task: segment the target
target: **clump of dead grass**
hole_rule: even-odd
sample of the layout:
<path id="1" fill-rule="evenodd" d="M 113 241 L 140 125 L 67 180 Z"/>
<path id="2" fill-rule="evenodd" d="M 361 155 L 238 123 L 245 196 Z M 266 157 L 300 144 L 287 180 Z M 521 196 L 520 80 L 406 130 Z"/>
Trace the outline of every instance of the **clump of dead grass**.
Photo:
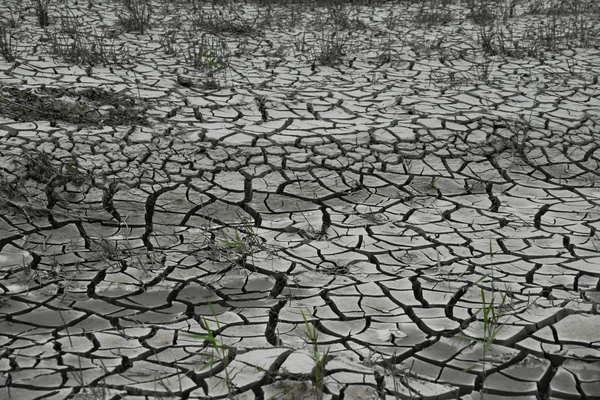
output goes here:
<path id="1" fill-rule="evenodd" d="M 70 123 L 82 126 L 90 125 L 95 126 L 148 125 L 145 113 L 145 107 L 137 105 L 134 99 L 125 95 L 113 93 L 100 88 L 72 89 L 44 87 L 37 90 L 24 90 L 11 86 L 0 87 L 0 114 L 18 121 L 28 122 L 44 120 L 50 121 L 51 126 L 56 126 L 60 122 Z"/>
<path id="2" fill-rule="evenodd" d="M 143 33 L 149 28 L 154 20 L 153 9 L 152 4 L 150 0 L 121 0 L 123 7 L 121 10 L 117 12 L 118 22 L 126 31 L 135 31 Z"/>
<path id="3" fill-rule="evenodd" d="M 0 55 L 8 62 L 12 62 L 16 60 L 16 45 L 13 34 L 11 30 L 8 26 L 1 22 L 0 23 Z"/>

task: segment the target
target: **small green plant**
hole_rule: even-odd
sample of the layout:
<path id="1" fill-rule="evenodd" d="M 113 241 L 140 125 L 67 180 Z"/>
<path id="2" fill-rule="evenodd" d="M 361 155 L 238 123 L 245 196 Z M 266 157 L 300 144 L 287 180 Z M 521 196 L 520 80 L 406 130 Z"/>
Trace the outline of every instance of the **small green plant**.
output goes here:
<path id="1" fill-rule="evenodd" d="M 392 62 L 396 51 L 393 46 L 395 41 L 389 33 L 384 39 L 382 39 L 377 47 L 379 50 L 376 60 L 378 66 L 382 66 L 385 64 Z M 376 81 L 375 79 L 371 80 L 375 83 Z"/>
<path id="2" fill-rule="evenodd" d="M 493 242 L 491 238 L 489 240 L 489 252 L 490 264 L 489 262 L 491 273 L 492 283 L 492 287 L 494 290 L 494 286 L 495 278 L 494 273 L 495 269 L 493 261 Z"/>
<path id="3" fill-rule="evenodd" d="M 229 55 L 227 51 L 225 43 L 219 41 L 213 37 L 209 37 L 203 34 L 198 38 L 196 35 L 188 37 L 187 48 L 184 49 L 184 58 L 186 62 L 203 71 L 217 72 L 226 68 L 227 64 L 227 59 Z"/>
<path id="4" fill-rule="evenodd" d="M 482 400 L 486 389 L 485 385 L 487 356 L 497 336 L 503 327 L 499 322 L 507 303 L 507 294 L 503 293 L 498 302 L 496 293 L 493 293 L 489 299 L 486 298 L 485 290 L 481 287 L 481 308 L 477 311 L 475 315 L 482 314 L 483 334 L 481 338 L 471 338 L 461 335 L 460 338 L 478 341 L 482 346 L 481 370 L 483 385 L 481 396 Z M 478 366 L 475 365 L 466 369 L 465 372 L 471 371 Z M 477 282 L 480 282 L 488 276 L 486 275 Z"/>
<path id="5" fill-rule="evenodd" d="M 126 82 L 131 84 L 135 86 L 137 92 L 137 96 L 138 104 L 140 105 L 144 103 L 144 101 L 142 98 L 140 88 L 140 84 L 141 82 L 139 78 L 138 80 L 137 74 L 135 71 L 134 67 L 131 67 L 127 69 L 130 72 L 134 75 L 134 79 L 132 80 L 123 77 L 122 79 Z"/>
<path id="6" fill-rule="evenodd" d="M 253 227 L 249 225 L 244 225 L 239 228 L 235 228 L 232 236 L 225 233 L 226 238 L 220 239 L 218 244 L 213 250 L 220 254 L 219 256 L 230 262 L 244 264 L 250 257 L 254 265 L 254 255 L 257 251 L 264 250 L 268 250 L 263 244 L 260 238 L 255 232 Z"/>
<path id="7" fill-rule="evenodd" d="M 233 249 L 242 249 L 245 245 L 244 241 L 240 238 L 239 231 L 235 228 L 234 238 L 231 240 L 224 239 L 220 241 L 227 247 Z"/>
<path id="8" fill-rule="evenodd" d="M 183 38 L 179 37 L 177 31 L 172 31 L 164 36 L 161 42 L 166 53 L 176 55 L 181 54 L 185 62 L 193 67 L 203 76 L 204 86 L 207 89 L 215 89 L 220 88 L 216 77 L 221 75 L 226 76 L 226 71 L 229 65 L 229 59 L 230 55 L 225 41 L 212 35 L 203 33 L 199 35 L 194 27 L 191 32 L 186 33 Z M 178 44 L 177 48 L 174 44 Z"/>
<path id="9" fill-rule="evenodd" d="M 396 29 L 401 21 L 400 15 L 398 14 L 394 14 L 394 10 L 390 10 L 389 13 L 382 18 L 384 25 L 388 30 L 392 30 Z"/>
<path id="10" fill-rule="evenodd" d="M 429 185 L 431 188 L 435 188 L 437 183 L 439 179 L 439 177 L 432 177 L 431 181 L 430 181 Z"/>
<path id="11" fill-rule="evenodd" d="M 232 249 L 236 249 L 244 253 L 251 253 L 255 251 L 254 249 L 262 243 L 260 239 L 255 232 L 253 227 L 249 225 L 245 225 L 239 228 L 241 229 L 234 228 L 234 236 L 231 238 L 222 239 L 220 242 L 228 248 Z"/>
<path id="12" fill-rule="evenodd" d="M 105 238 L 101 237 L 97 238 L 89 238 L 89 249 L 100 254 L 101 258 L 107 261 L 121 261 L 126 255 L 126 253 L 120 249 L 117 240 L 113 243 Z"/>
<path id="13" fill-rule="evenodd" d="M 52 209 L 48 203 L 55 203 L 59 199 L 53 189 L 65 185 L 72 185 L 79 187 L 92 181 L 89 172 L 80 167 L 77 159 L 71 158 L 56 159 L 47 153 L 41 151 L 24 149 L 20 155 L 14 157 L 15 178 L 9 181 L 0 177 L 0 208 L 9 205 L 19 210 L 28 218 L 32 212 L 47 215 L 67 215 L 61 211 Z M 26 188 L 32 185 L 25 183 L 28 179 L 45 186 L 46 201 L 41 201 Z"/>
<path id="14" fill-rule="evenodd" d="M 311 377 L 314 385 L 314 392 L 319 400 L 323 397 L 324 380 L 325 372 L 325 365 L 327 361 L 328 351 L 324 354 L 321 354 L 318 347 L 318 332 L 315 326 L 310 322 L 308 320 L 304 311 L 300 311 L 304 322 L 305 332 L 304 330 L 305 339 L 312 347 L 312 351 L 310 355 L 311 358 L 314 362 L 314 366 Z"/>
<path id="15" fill-rule="evenodd" d="M 203 325 L 207 332 L 206 335 L 194 334 L 184 334 L 184 336 L 205 341 L 206 346 L 211 348 L 213 357 L 206 362 L 200 369 L 200 371 L 207 369 L 212 370 L 213 365 L 218 364 L 222 367 L 225 374 L 226 384 L 230 393 L 234 388 L 234 387 L 228 366 L 229 366 L 229 353 L 227 347 L 224 342 L 222 335 L 217 338 L 214 331 L 210 327 L 206 317 L 202 317 Z M 209 305 L 210 309 L 215 321 L 217 328 L 216 332 L 220 333 L 222 329 L 220 322 L 212 304 L 210 302 Z"/>
<path id="16" fill-rule="evenodd" d="M 118 21 L 121 26 L 127 31 L 138 31 L 142 33 L 151 25 L 153 18 L 153 12 L 152 5 L 150 0 L 121 0 L 125 9 L 117 13 Z"/>
<path id="17" fill-rule="evenodd" d="M 494 287 L 493 245 L 490 239 L 489 246 L 490 266 L 491 272 L 491 284 L 492 292 L 491 297 L 486 296 L 486 291 L 482 286 L 480 290 L 481 306 L 472 317 L 476 317 L 481 314 L 483 330 L 481 337 L 475 337 L 464 335 L 458 335 L 459 338 L 480 343 L 482 347 L 481 368 L 481 373 L 483 385 L 481 395 L 482 400 L 486 389 L 485 384 L 487 356 L 497 336 L 504 327 L 500 322 L 501 317 L 505 314 L 505 311 L 508 306 L 507 301 L 508 297 L 508 293 L 502 293 L 502 295 L 498 295 Z M 490 275 L 484 274 L 474 285 L 478 285 L 487 279 Z M 466 372 L 470 371 L 478 367 L 478 365 L 474 365 L 464 370 Z"/>
<path id="18" fill-rule="evenodd" d="M 492 72 L 494 68 L 494 61 L 487 58 L 481 62 L 474 63 L 475 69 L 475 78 L 486 83 L 489 79 Z"/>
<path id="19" fill-rule="evenodd" d="M 306 50 L 307 43 L 306 40 L 306 32 L 304 32 L 297 34 L 294 38 L 293 43 L 294 47 L 297 52 L 304 53 Z"/>

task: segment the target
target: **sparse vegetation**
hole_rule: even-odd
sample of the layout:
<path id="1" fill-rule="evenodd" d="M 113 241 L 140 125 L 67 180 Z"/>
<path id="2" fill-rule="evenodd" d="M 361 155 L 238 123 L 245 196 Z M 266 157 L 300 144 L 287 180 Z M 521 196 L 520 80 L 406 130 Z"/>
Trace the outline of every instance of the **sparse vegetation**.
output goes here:
<path id="1" fill-rule="evenodd" d="M 32 1 L 35 12 L 39 26 L 43 28 L 46 27 L 51 23 L 50 19 L 49 8 L 51 4 L 52 0 L 30 0 Z"/>
<path id="2" fill-rule="evenodd" d="M 480 365 L 474 365 L 464 370 L 466 372 L 471 371 L 481 366 L 481 374 L 483 385 L 481 392 L 482 400 L 486 390 L 485 381 L 487 373 L 488 355 L 492 346 L 495 341 L 497 336 L 504 327 L 500 320 L 504 314 L 507 303 L 507 294 L 503 293 L 500 295 L 493 291 L 491 297 L 486 297 L 486 291 L 483 287 L 480 289 L 481 299 L 481 307 L 474 315 L 476 316 L 481 314 L 482 333 L 481 336 L 473 337 L 466 335 L 458 335 L 460 339 L 471 340 L 481 345 L 482 353 L 480 360 Z M 489 277 L 485 275 L 475 284 L 479 284 Z"/>
<path id="3" fill-rule="evenodd" d="M 491 239 L 489 244 L 490 270 L 490 274 L 484 274 L 474 285 L 481 285 L 480 290 L 481 307 L 474 313 L 473 317 L 475 318 L 481 315 L 481 321 L 482 331 L 480 336 L 478 333 L 470 334 L 461 334 L 456 337 L 477 343 L 481 346 L 482 352 L 481 361 L 480 365 L 474 365 L 465 369 L 465 372 L 471 371 L 481 366 L 481 380 L 483 384 L 481 391 L 481 399 L 483 399 L 486 391 L 485 381 L 487 374 L 488 355 L 492 346 L 495 342 L 498 335 L 502 330 L 504 326 L 501 320 L 506 314 L 507 310 L 510 306 L 509 301 L 510 298 L 507 292 L 500 293 L 495 287 L 495 283 L 493 257 L 493 247 Z M 482 286 L 490 278 L 491 294 L 488 298 L 487 289 Z"/>
<path id="4" fill-rule="evenodd" d="M 207 89 L 218 89 L 220 86 L 220 81 L 226 79 L 226 74 L 231 54 L 228 50 L 226 42 L 217 36 L 201 32 L 194 26 L 190 32 L 181 33 L 177 30 L 170 30 L 162 35 L 160 41 L 162 49 L 166 54 L 174 56 L 181 56 L 187 65 L 193 68 L 193 76 L 199 75 L 202 85 Z M 191 86 L 192 82 L 187 85 Z"/>
<path id="5" fill-rule="evenodd" d="M 598 128 L 593 110 L 598 77 L 579 48 L 600 44 L 600 6 L 590 0 L 536 0 L 514 6 L 522 0 L 412 0 L 374 3 L 381 8 L 371 14 L 343 0 L 184 1 L 124 0 L 89 4 L 94 17 L 55 0 L 29 0 L 0 6 L 0 112 L 0 206 L 13 214 L 0 216 L 2 250 L 12 247 L 17 261 L 1 259 L 10 268 L 1 287 L 3 293 L 22 289 L 8 280 L 15 270 L 36 284 L 31 308 L 25 291 L 4 315 L 14 312 L 15 332 L 32 324 L 26 314 L 59 311 L 71 349 L 36 343 L 65 357 L 77 346 L 77 360 L 55 376 L 68 374 L 74 396 L 153 396 L 147 382 L 105 384 L 84 374 L 82 364 L 109 358 L 87 357 L 96 351 L 114 351 L 107 380 L 143 363 L 151 350 L 171 349 L 176 357 L 164 365 L 173 381 L 180 379 L 179 395 L 163 384 L 171 397 L 233 398 L 247 383 L 247 365 L 264 375 L 256 385 L 282 386 L 283 395 L 303 396 L 312 383 L 315 397 L 351 398 L 340 383 L 350 371 L 334 365 L 333 357 L 348 350 L 364 360 L 368 351 L 385 353 L 385 362 L 369 364 L 385 376 L 362 374 L 367 392 L 377 389 L 380 398 L 419 398 L 420 380 L 424 362 L 448 363 L 447 376 L 465 367 L 475 381 L 434 395 L 446 399 L 473 386 L 483 394 L 498 363 L 490 358 L 503 338 L 514 298 L 536 296 L 543 288 L 527 286 L 537 273 L 552 283 L 546 299 L 574 290 L 535 256 L 516 262 L 520 251 L 547 251 L 559 236 L 537 235 L 523 248 L 506 241 L 508 268 L 527 269 L 513 282 L 524 287 L 519 295 L 498 288 L 491 241 L 489 271 L 479 272 L 477 238 L 486 226 L 496 232 L 514 228 L 523 239 L 532 222 L 529 206 L 511 214 L 511 203 L 521 207 L 525 197 L 494 195 L 510 160 L 505 151 L 522 156 L 524 170 L 543 156 L 552 161 L 539 175 L 519 170 L 502 190 L 512 190 L 525 180 L 546 179 L 526 185 L 525 193 L 536 193 L 556 184 L 551 171 L 573 168 L 578 187 L 599 169 L 594 144 L 582 133 L 583 162 L 560 148 L 581 128 Z M 281 365 L 295 349 L 274 349 L 270 366 L 257 367 L 235 358 L 267 339 L 269 346 L 298 346 L 307 366 L 295 377 Z M 472 345 L 466 365 L 459 347 L 446 349 L 450 362 L 421 352 L 449 337 L 459 337 Z M 566 237 L 559 255 L 587 254 L 599 249 L 595 242 Z M 205 295 L 244 313 L 198 312 L 206 305 Z M 131 348 L 101 337 L 106 331 L 135 329 L 118 339 L 133 341 Z M 70 265 L 81 278 L 76 293 L 69 293 L 64 265 Z M 27 357 L 7 352 L 6 370 L 28 364 Z M 597 236 L 593 222 L 571 227 L 574 234 Z M 590 313 L 597 313 L 596 280 L 581 297 L 595 299 Z M 86 308 L 93 293 L 92 305 L 109 310 L 104 321 Z M 387 337 L 372 347 L 368 335 L 382 329 Z M 536 315 L 521 318 L 518 324 L 539 327 Z M 317 311 L 289 318 L 299 304 Z M 91 323 L 102 327 L 96 332 L 71 334 Z M 556 84 L 568 88 L 562 98 L 546 87 Z M 550 217 L 562 222 L 571 201 Z M 590 88 L 579 110 L 577 90 Z M 444 211 L 426 215 L 429 200 Z M 513 79 L 510 89 L 496 91 L 505 79 Z M 146 308 L 145 297 L 156 295 L 156 302 Z M 129 300 L 133 288 L 145 300 Z M 470 89 L 446 94 L 464 83 Z M 90 27 L 90 20 L 114 23 Z M 15 335 L 9 346 L 24 346 Z M 566 191 L 575 198 L 586 190 Z M 52 342 L 64 335 L 53 329 Z M 477 224 L 497 217 L 498 224 Z M 199 340 L 181 345 L 184 336 Z M 532 225 L 542 225 L 539 211 Z M 31 382 L 13 388 L 30 390 Z M 558 130 L 563 138 L 547 139 Z"/>
<path id="6" fill-rule="evenodd" d="M 16 60 L 15 45 L 12 32 L 4 23 L 0 22 L 0 55 L 8 62 L 12 62 Z"/>
<path id="7" fill-rule="evenodd" d="M 53 88 L 48 87 L 37 90 L 22 90 L 12 86 L 0 86 L 0 114 L 18 121 L 36 121 L 43 120 L 50 121 L 51 125 L 55 125 L 59 122 L 65 122 L 80 125 L 106 125 L 113 126 L 129 124 L 144 125 L 148 124 L 144 109 L 136 105 L 134 100 L 130 97 L 109 92 L 99 88 L 75 89 Z M 74 102 L 74 98 L 86 99 L 88 102 Z"/>
<path id="8" fill-rule="evenodd" d="M 482 26 L 488 25 L 496 20 L 500 20 L 504 22 L 509 18 L 514 17 L 514 10 L 516 3 L 511 0 L 466 0 L 466 6 L 468 10 L 467 17 L 477 25 Z"/>
<path id="9" fill-rule="evenodd" d="M 46 39 L 50 46 L 50 51 L 59 58 L 67 62 L 80 65 L 115 64 L 126 59 L 127 53 L 126 48 L 121 48 L 117 49 L 114 38 L 111 38 L 108 30 L 104 30 L 99 32 L 95 30 L 86 33 L 78 31 L 77 25 L 71 28 L 75 31 L 59 32 L 46 31 Z"/>
<path id="10" fill-rule="evenodd" d="M 24 18 L 24 10 L 26 3 L 19 1 L 15 1 L 11 2 L 5 2 L 5 9 L 4 13 L 0 17 L 0 25 L 3 24 L 12 29 L 17 28 L 20 24 Z"/>
<path id="11" fill-rule="evenodd" d="M 535 8 L 531 10 L 534 18 L 524 15 L 507 22 L 507 19 L 515 17 L 515 2 L 509 2 L 496 14 L 491 14 L 488 8 L 483 5 L 471 12 L 471 16 L 478 25 L 477 39 L 484 51 L 491 55 L 500 55 L 519 58 L 528 57 L 543 58 L 547 52 L 555 53 L 567 49 L 579 47 L 590 47 L 598 43 L 600 36 L 600 29 L 597 24 L 600 19 L 600 12 L 597 6 L 588 6 L 584 8 L 585 0 L 574 2 L 550 2 L 548 8 Z M 572 8 L 565 5 L 571 3 Z"/>
<path id="12" fill-rule="evenodd" d="M 400 368 L 398 365 L 398 357 L 396 352 L 394 352 L 389 359 L 383 359 L 375 363 L 383 369 L 384 376 L 382 376 L 384 383 L 385 381 L 385 377 L 390 377 L 392 381 L 391 388 L 388 389 L 396 400 L 400 399 L 400 393 L 407 392 L 411 396 L 410 399 L 417 399 L 420 394 L 411 387 L 411 378 L 413 375 L 414 359 L 408 368 Z M 373 360 L 368 359 L 368 364 L 373 363 Z"/>
<path id="13" fill-rule="evenodd" d="M 271 246 L 265 245 L 260 237 L 252 226 L 245 223 L 237 227 L 220 226 L 212 229 L 208 228 L 206 230 L 207 236 L 200 239 L 198 243 L 193 243 L 196 248 L 196 257 L 203 259 L 207 258 L 215 261 L 228 263 L 232 266 L 245 266 L 246 262 L 252 262 L 254 255 L 259 252 L 265 252 L 273 256 L 277 250 Z"/>
<path id="14" fill-rule="evenodd" d="M 204 34 L 199 37 L 195 36 L 188 36 L 187 46 L 183 51 L 183 55 L 186 62 L 202 72 L 206 72 L 207 77 L 211 77 L 216 73 L 223 70 L 227 67 L 227 60 L 230 55 L 227 51 L 226 44 L 214 36 L 210 37 Z"/>
<path id="15" fill-rule="evenodd" d="M 420 2 L 419 8 L 415 18 L 417 24 L 429 27 L 436 25 L 441 25 L 449 23 L 451 21 L 452 17 L 449 7 L 451 0 L 425 0 Z"/>
<path id="16" fill-rule="evenodd" d="M 119 23 L 127 32 L 134 31 L 143 33 L 149 28 L 152 23 L 154 18 L 151 0 L 121 0 L 123 8 L 117 12 L 118 20 Z"/>
<path id="17" fill-rule="evenodd" d="M 313 51 L 314 53 L 313 57 L 315 62 L 324 66 L 334 66 L 340 64 L 347 53 L 349 51 L 350 39 L 348 34 L 335 32 L 329 34 L 324 32 L 316 38 L 316 45 Z"/>
<path id="18" fill-rule="evenodd" d="M 525 151 L 530 132 L 534 129 L 532 124 L 534 113 L 533 109 L 538 95 L 537 93 L 533 105 L 529 111 L 528 115 L 520 114 L 515 118 L 506 122 L 506 126 L 509 132 L 510 140 L 514 157 L 515 153 L 525 158 Z"/>
<path id="19" fill-rule="evenodd" d="M 0 207 L 11 205 L 28 215 L 30 211 L 40 211 L 48 215 L 52 210 L 47 209 L 45 203 L 34 201 L 26 183 L 29 179 L 45 187 L 47 196 L 54 196 L 50 192 L 55 188 L 69 184 L 78 187 L 91 182 L 90 172 L 82 168 L 77 159 L 73 157 L 57 159 L 45 152 L 34 150 L 25 150 L 17 156 L 12 156 L 16 167 L 11 178 L 0 177 Z"/>
<path id="20" fill-rule="evenodd" d="M 183 334 L 186 336 L 195 339 L 203 340 L 205 344 L 212 352 L 212 356 L 200 369 L 200 371 L 207 369 L 211 371 L 212 376 L 213 367 L 219 371 L 223 371 L 225 375 L 225 381 L 230 395 L 235 388 L 232 380 L 233 376 L 229 366 L 230 357 L 229 352 L 221 334 L 222 330 L 221 324 L 212 304 L 208 303 L 217 328 L 215 332 L 212 330 L 206 317 L 202 317 L 203 327 L 207 331 L 206 335 L 192 334 Z"/>
<path id="21" fill-rule="evenodd" d="M 322 22 L 323 25 L 330 25 L 333 29 L 340 30 L 362 30 L 367 28 L 367 26 L 358 16 L 357 10 L 350 10 L 348 5 L 341 3 L 335 3 L 327 6 L 327 13 L 325 14 L 326 22 Z"/>
<path id="22" fill-rule="evenodd" d="M 313 383 L 314 393 L 317 399 L 322 399 L 323 397 L 324 379 L 326 370 L 324 369 L 327 362 L 328 352 L 321 354 L 318 343 L 318 332 L 316 327 L 308 319 L 305 313 L 302 310 L 301 314 L 304 322 L 305 331 L 304 332 L 306 342 L 311 348 L 310 356 L 314 363 L 313 370 L 311 376 Z"/>
<path id="23" fill-rule="evenodd" d="M 57 162 L 51 158 L 48 154 L 37 151 L 32 151 L 23 153 L 26 162 L 25 167 L 26 173 L 25 177 L 33 180 L 39 183 L 46 184 L 61 185 L 68 182 L 73 184 L 79 186 L 89 179 L 89 175 L 78 165 L 77 159 L 72 158 L 60 160 Z"/>
<path id="24" fill-rule="evenodd" d="M 242 35 L 252 35 L 261 34 L 270 23 L 272 18 L 270 7 L 256 7 L 255 11 L 248 13 L 239 4 L 229 3 L 222 7 L 210 10 L 203 6 L 202 2 L 193 1 L 192 11 L 189 17 L 193 26 L 206 32 L 215 35 L 227 34 Z"/>

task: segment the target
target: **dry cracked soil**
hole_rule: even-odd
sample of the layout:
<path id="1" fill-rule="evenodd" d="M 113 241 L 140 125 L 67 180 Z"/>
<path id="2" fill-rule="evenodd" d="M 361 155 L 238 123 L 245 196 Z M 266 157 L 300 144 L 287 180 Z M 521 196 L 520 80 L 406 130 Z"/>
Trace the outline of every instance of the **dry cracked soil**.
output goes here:
<path id="1" fill-rule="evenodd" d="M 467 18 L 464 4 L 397 2 L 332 8 L 245 4 L 210 7 L 194 12 L 212 32 L 193 27 L 191 3 L 152 2 L 153 16 L 145 30 L 126 18 L 124 2 L 51 2 L 50 25 L 40 29 L 35 7 L 18 8 L 18 2 L 5 2 L 0 11 L 6 17 L 19 12 L 9 33 L 16 59 L 0 62 L 0 399 L 337 399 L 600 399 L 600 93 L 600 44 L 535 50 L 536 55 L 492 54 L 481 47 L 481 29 Z M 517 2 L 509 19 L 517 36 L 537 21 L 527 2 Z M 260 32 L 248 25 L 261 22 Z"/>

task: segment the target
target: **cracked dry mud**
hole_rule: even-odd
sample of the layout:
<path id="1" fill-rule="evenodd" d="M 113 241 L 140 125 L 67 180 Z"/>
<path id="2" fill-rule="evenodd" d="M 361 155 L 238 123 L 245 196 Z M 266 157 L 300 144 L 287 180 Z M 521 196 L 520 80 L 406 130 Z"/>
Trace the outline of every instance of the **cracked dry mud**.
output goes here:
<path id="1" fill-rule="evenodd" d="M 96 66 L 91 72 L 46 56 L 32 56 L 19 64 L 0 62 L 0 84 L 41 95 L 50 88 L 113 91 L 134 100 L 146 124 L 79 124 L 59 118 L 13 121 L 14 114 L 0 116 L 0 149 L 2 197 L 0 220 L 0 387 L 0 398 L 26 399 L 261 398 L 311 398 L 316 380 L 313 346 L 306 334 L 307 325 L 316 328 L 319 354 L 324 357 L 323 397 L 337 399 L 477 398 L 485 386 L 488 398 L 600 399 L 600 236 L 600 89 L 597 78 L 569 73 L 573 60 L 585 71 L 600 71 L 600 51 L 592 49 L 564 50 L 543 62 L 533 59 L 496 59 L 488 81 L 478 80 L 467 60 L 440 60 L 433 46 L 429 51 L 399 44 L 392 63 L 378 64 L 374 45 L 357 39 L 357 58 L 334 67 L 312 65 L 291 49 L 275 66 L 272 51 L 301 32 L 273 31 L 264 38 L 230 38 L 230 49 L 246 39 L 249 53 L 231 60 L 220 89 L 204 89 L 201 77 L 157 46 L 158 27 L 143 34 L 124 34 L 137 63 L 130 68 Z M 449 49 L 479 52 L 454 24 L 420 31 L 426 47 L 444 35 Z M 495 301 L 497 337 L 486 353 L 481 293 Z M 390 5 L 361 9 L 371 28 L 379 26 Z M 216 335 L 216 349 L 203 338 L 209 329 Z M 95 4 L 96 19 L 108 11 Z"/>

